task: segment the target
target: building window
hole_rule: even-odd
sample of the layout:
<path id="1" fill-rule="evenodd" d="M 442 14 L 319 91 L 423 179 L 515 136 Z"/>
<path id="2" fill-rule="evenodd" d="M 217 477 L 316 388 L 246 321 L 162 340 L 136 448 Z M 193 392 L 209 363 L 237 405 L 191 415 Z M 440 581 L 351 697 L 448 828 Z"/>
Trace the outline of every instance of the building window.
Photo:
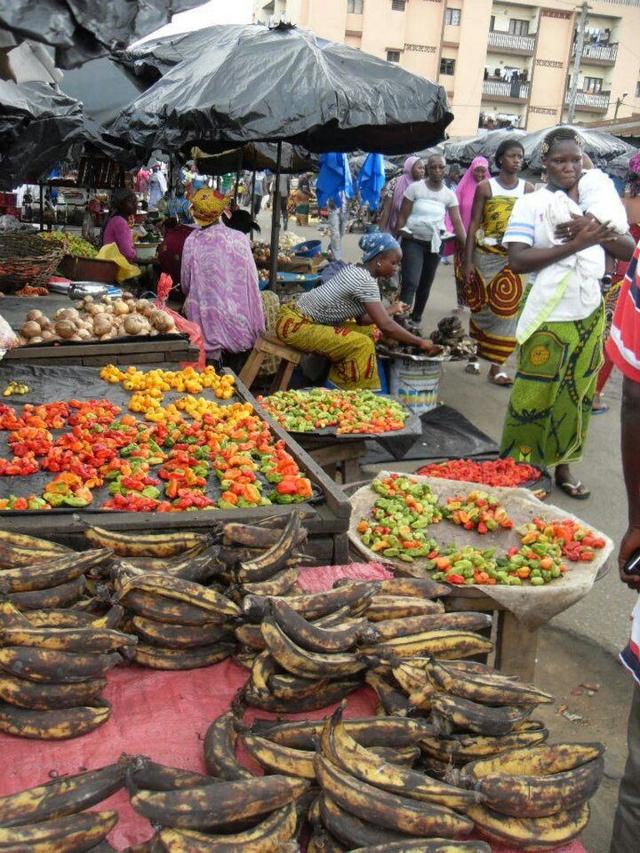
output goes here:
<path id="1" fill-rule="evenodd" d="M 452 26 L 460 26 L 461 20 L 461 10 L 457 9 L 451 9 L 447 8 L 445 11 L 445 25 Z"/>
<path id="2" fill-rule="evenodd" d="M 635 97 L 640 97 L 640 81 L 636 82 Z"/>
<path id="3" fill-rule="evenodd" d="M 455 75 L 455 59 L 441 58 L 440 63 L 440 74 L 445 75 Z"/>
<path id="4" fill-rule="evenodd" d="M 386 57 L 388 62 L 393 62 L 398 63 L 400 60 L 400 50 L 388 50 Z"/>
<path id="5" fill-rule="evenodd" d="M 359 15 L 363 14 L 363 4 L 364 0 L 347 0 L 347 13 L 352 14 L 357 14 Z"/>
<path id="6" fill-rule="evenodd" d="M 392 10 L 397 11 L 405 11 L 406 0 L 392 0 L 391 6 Z"/>
<path id="7" fill-rule="evenodd" d="M 509 22 L 509 33 L 514 35 L 523 36 L 528 35 L 529 31 L 529 21 L 520 19 L 511 19 Z"/>
<path id="8" fill-rule="evenodd" d="M 603 82 L 603 78 L 585 76 L 583 82 L 583 92 L 600 93 L 602 90 Z"/>

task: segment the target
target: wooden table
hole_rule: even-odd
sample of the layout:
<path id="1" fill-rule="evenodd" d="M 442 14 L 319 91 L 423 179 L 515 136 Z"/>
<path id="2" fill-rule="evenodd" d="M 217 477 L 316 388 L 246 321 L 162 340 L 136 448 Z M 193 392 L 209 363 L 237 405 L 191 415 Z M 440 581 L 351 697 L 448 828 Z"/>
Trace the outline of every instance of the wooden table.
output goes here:
<path id="1" fill-rule="evenodd" d="M 185 334 L 168 336 L 141 336 L 105 341 L 94 341 L 60 344 L 25 346 L 10 350 L 5 355 L 4 362 L 43 366 L 77 365 L 98 367 L 111 363 L 122 365 L 139 364 L 194 362 L 198 360 L 200 353 Z M 29 311 L 38 309 L 51 319 L 59 308 L 77 308 L 77 303 L 61 293 L 40 297 L 23 297 L 7 296 L 0 300 L 0 313 L 14 330 L 19 331 Z"/>
<path id="2" fill-rule="evenodd" d="M 0 527 L 22 533 L 49 538 L 72 547 L 84 544 L 84 523 L 97 524 L 108 529 L 122 531 L 208 530 L 217 522 L 255 523 L 257 519 L 279 515 L 286 516 L 291 513 L 292 505 L 272 505 L 268 506 L 226 510 L 222 509 L 169 513 L 104 512 L 78 512 L 14 513 L 0 514 Z M 304 550 L 320 565 L 332 563 L 341 564 L 348 562 L 349 548 L 348 531 L 352 505 L 343 492 L 312 458 L 276 423 L 264 412 L 248 389 L 236 377 L 236 387 L 239 398 L 250 403 L 270 427 L 275 439 L 281 439 L 300 468 L 311 481 L 320 497 L 317 501 L 295 505 L 305 513 L 304 524 L 310 534 Z M 9 376 L 9 366 L 0 367 L 0 387 L 4 387 L 5 373 Z M 105 397 L 109 386 L 105 386 Z"/>
<path id="3" fill-rule="evenodd" d="M 367 451 L 365 439 L 355 439 L 351 440 L 337 439 L 333 436 L 308 436 L 301 434 L 296 437 L 301 446 L 318 465 L 333 479 L 337 481 L 337 475 L 340 474 L 341 483 L 344 485 L 360 478 L 362 474 L 360 460 L 366 455 Z"/>

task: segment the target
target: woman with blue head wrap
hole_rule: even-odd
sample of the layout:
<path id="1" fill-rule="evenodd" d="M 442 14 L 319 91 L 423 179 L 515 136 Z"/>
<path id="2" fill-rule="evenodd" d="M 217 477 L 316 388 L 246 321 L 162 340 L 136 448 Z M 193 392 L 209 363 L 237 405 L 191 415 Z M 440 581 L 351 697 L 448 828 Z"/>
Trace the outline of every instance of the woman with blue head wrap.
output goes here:
<path id="1" fill-rule="evenodd" d="M 300 296 L 296 303 L 283 305 L 280 310 L 276 326 L 276 333 L 283 342 L 301 351 L 325 355 L 331 362 L 329 380 L 340 389 L 380 389 L 375 348 L 378 330 L 390 338 L 433 354 L 439 351 L 432 343 L 412 334 L 394 321 L 382 303 L 377 278 L 391 278 L 398 270 L 403 256 L 399 244 L 389 233 L 376 232 L 363 235 L 359 244 L 362 251 L 362 264 L 344 264 L 324 284 Z"/>

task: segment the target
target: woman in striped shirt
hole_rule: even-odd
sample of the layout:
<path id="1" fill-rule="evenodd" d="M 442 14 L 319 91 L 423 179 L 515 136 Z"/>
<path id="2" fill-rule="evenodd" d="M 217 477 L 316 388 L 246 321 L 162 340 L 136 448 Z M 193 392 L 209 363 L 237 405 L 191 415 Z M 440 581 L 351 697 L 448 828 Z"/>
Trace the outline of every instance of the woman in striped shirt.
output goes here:
<path id="1" fill-rule="evenodd" d="M 300 351 L 325 355 L 332 363 L 329 380 L 340 389 L 380 389 L 375 351 L 376 330 L 404 344 L 419 348 L 430 354 L 438 353 L 440 348 L 425 340 L 412 334 L 394 321 L 382 304 L 377 278 L 391 278 L 398 270 L 402 256 L 399 243 L 388 233 L 365 234 L 360 241 L 363 256 L 361 265 L 347 264 L 323 285 L 299 297 L 295 304 L 282 306 L 276 325 L 276 333 L 283 342 Z M 397 310 L 404 310 L 399 304 Z"/>

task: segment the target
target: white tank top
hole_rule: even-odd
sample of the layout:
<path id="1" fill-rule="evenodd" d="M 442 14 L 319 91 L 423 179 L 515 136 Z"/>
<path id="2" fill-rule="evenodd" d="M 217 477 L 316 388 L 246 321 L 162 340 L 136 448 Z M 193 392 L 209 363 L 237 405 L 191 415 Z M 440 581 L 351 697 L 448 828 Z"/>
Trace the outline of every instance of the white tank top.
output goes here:
<path id="1" fill-rule="evenodd" d="M 508 197 L 519 198 L 525 194 L 525 189 L 526 181 L 519 178 L 516 186 L 510 189 L 506 189 L 500 184 L 496 178 L 492 177 L 489 181 L 492 197 Z"/>

